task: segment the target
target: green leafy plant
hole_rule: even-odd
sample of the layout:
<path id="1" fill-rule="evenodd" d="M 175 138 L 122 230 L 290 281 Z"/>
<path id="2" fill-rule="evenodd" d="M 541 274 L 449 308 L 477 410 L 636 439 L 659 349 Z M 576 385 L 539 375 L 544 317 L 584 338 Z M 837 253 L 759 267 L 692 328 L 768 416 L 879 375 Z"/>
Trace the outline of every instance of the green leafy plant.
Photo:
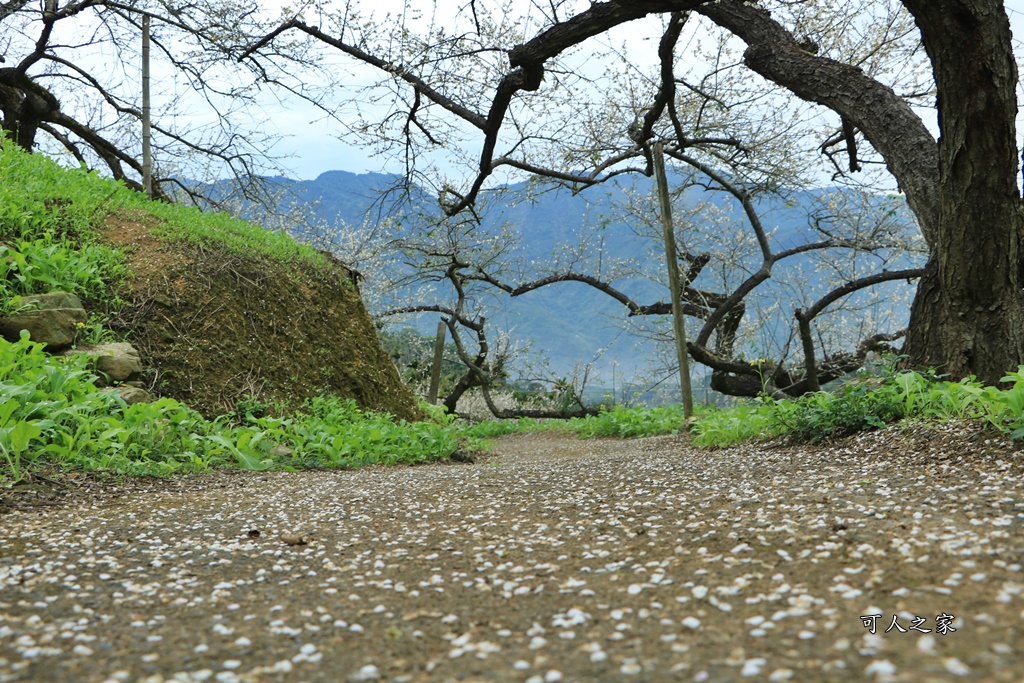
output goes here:
<path id="1" fill-rule="evenodd" d="M 354 402 L 327 396 L 311 400 L 303 410 L 287 415 L 281 406 L 271 406 L 254 399 L 243 401 L 233 413 L 210 421 L 187 406 L 169 398 L 129 406 L 114 392 L 97 390 L 89 358 L 79 355 L 66 358 L 50 356 L 25 336 L 14 344 L 0 339 L 0 483 L 8 484 L 41 467 L 135 475 L 165 475 L 227 467 L 254 469 L 312 467 L 352 467 L 370 463 L 418 463 L 449 456 L 457 450 L 476 447 L 479 440 L 460 434 L 448 417 L 435 411 L 431 422 L 405 423 L 385 414 L 362 412 Z M 98 240 L 97 228 L 112 211 L 143 212 L 161 222 L 161 239 L 218 244 L 244 256 L 267 255 L 289 264 L 325 264 L 325 256 L 289 237 L 231 217 L 148 200 L 120 184 L 81 169 L 64 169 L 42 155 L 30 155 L 11 143 L 0 140 L 0 303 L 5 314 L 24 307 L 23 295 L 59 290 L 75 292 L 84 298 L 116 303 L 114 286 L 126 273 L 122 254 Z M 94 343 L 111 339 L 98 318 L 80 328 L 77 343 Z"/>
<path id="2" fill-rule="evenodd" d="M 779 427 L 771 420 L 771 408 L 763 402 L 741 403 L 728 408 L 712 410 L 700 413 L 693 426 L 694 444 L 705 448 L 726 446 L 755 438 L 768 438 L 778 435 Z"/>
<path id="3" fill-rule="evenodd" d="M 88 356 L 51 357 L 25 335 L 15 343 L 0 341 L 0 482 L 14 483 L 38 465 L 57 465 L 67 469 L 134 475 L 164 476 L 182 472 L 206 471 L 214 467 L 236 467 L 253 470 L 302 467 L 355 467 L 368 464 L 412 464 L 447 457 L 459 449 L 479 446 L 477 441 L 459 434 L 449 421 L 413 423 L 397 421 L 388 415 L 361 411 L 353 401 L 327 396 L 311 399 L 305 409 L 288 417 L 257 416 L 249 409 L 240 423 L 236 415 L 210 420 L 171 398 L 127 406 L 115 393 L 96 389 Z"/>
<path id="4" fill-rule="evenodd" d="M 13 245 L 0 244 L 0 296 L 7 298 L 17 295 L 39 294 L 54 291 L 68 291 L 87 297 L 98 298 L 106 292 L 109 284 L 115 282 L 125 275 L 122 257 L 113 248 L 97 245 L 87 245 L 77 246 L 55 238 L 51 233 L 41 238 L 30 241 L 21 241 Z"/>
<path id="5" fill-rule="evenodd" d="M 0 406 L 0 452 L 10 469 L 12 477 L 16 480 L 21 478 L 23 471 L 23 458 L 28 452 L 28 446 L 31 441 L 39 438 L 42 434 L 42 430 L 39 425 L 23 419 L 14 421 L 12 415 L 18 407 L 18 402 L 12 399 Z"/>
<path id="6" fill-rule="evenodd" d="M 677 434 L 685 425 L 682 405 L 673 405 L 654 407 L 626 407 L 618 405 L 610 410 L 603 410 L 599 415 L 571 419 L 566 424 L 566 428 L 584 438 L 599 436 L 604 437 L 633 438 L 665 434 Z"/>
<path id="7" fill-rule="evenodd" d="M 1009 373 L 1002 378 L 1002 382 L 1013 384 L 1008 389 L 1000 390 L 989 387 L 984 389 L 979 401 L 981 405 L 980 416 L 990 424 L 1000 430 L 1009 431 L 1013 439 L 1024 439 L 1024 364 L 1014 372 Z"/>
<path id="8" fill-rule="evenodd" d="M 889 385 L 873 391 L 867 384 L 845 386 L 835 393 L 819 392 L 790 401 L 773 401 L 768 404 L 771 408 L 770 419 L 780 427 L 780 432 L 788 434 L 797 441 L 819 442 L 827 438 L 842 436 L 867 429 L 880 428 L 906 415 L 898 393 Z"/>

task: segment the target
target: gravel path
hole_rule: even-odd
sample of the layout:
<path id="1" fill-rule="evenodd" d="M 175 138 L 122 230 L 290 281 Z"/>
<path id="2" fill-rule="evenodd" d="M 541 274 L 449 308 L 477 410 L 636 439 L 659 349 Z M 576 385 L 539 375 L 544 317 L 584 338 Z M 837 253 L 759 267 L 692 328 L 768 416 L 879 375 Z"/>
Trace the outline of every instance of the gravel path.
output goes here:
<path id="1" fill-rule="evenodd" d="M 528 681 L 1024 681 L 1024 456 L 1009 445 L 965 425 L 942 428 L 890 429 L 825 447 L 695 450 L 681 436 L 622 442 L 536 434 L 505 437 L 478 463 L 336 472 L 254 474 L 224 473 L 77 499 L 72 505 L 0 515 L 0 681 L 179 681 Z"/>

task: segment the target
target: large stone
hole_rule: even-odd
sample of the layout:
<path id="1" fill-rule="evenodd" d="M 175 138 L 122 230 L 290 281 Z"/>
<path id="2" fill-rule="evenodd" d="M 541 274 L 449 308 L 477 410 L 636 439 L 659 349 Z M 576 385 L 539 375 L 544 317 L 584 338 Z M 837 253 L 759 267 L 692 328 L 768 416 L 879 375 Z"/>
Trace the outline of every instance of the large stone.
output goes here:
<path id="1" fill-rule="evenodd" d="M 51 350 L 69 346 L 74 343 L 76 333 L 80 325 L 84 326 L 87 320 L 87 314 L 83 308 L 56 308 L 54 309 L 28 310 L 0 319 L 0 335 L 10 342 L 18 341 L 22 329 L 28 331 L 32 341 L 43 343 Z"/>
<path id="2" fill-rule="evenodd" d="M 96 356 L 95 370 L 103 375 L 111 382 L 124 382 L 137 380 L 143 369 L 139 353 L 131 344 L 123 342 L 81 346 L 65 351 L 63 355 L 84 354 Z M 101 384 L 106 382 L 97 382 Z"/>
<path id="3" fill-rule="evenodd" d="M 23 296 L 21 300 L 21 304 L 31 310 L 44 309 L 84 309 L 83 305 L 78 296 L 72 293 L 58 291 L 45 294 Z"/>
<path id="4" fill-rule="evenodd" d="M 117 393 L 127 405 L 132 405 L 136 403 L 147 403 L 152 401 L 152 396 L 145 390 L 141 388 L 125 385 L 116 387 L 103 389 L 105 391 L 111 391 Z"/>

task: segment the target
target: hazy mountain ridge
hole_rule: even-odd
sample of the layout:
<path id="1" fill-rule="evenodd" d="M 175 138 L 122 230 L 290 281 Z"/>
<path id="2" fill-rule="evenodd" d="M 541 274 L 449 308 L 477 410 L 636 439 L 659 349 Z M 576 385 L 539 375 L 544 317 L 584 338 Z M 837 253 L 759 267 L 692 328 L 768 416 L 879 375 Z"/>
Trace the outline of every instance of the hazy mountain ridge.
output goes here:
<path id="1" fill-rule="evenodd" d="M 643 366 L 653 351 L 653 344 L 620 332 L 625 308 L 609 296 L 580 283 L 560 283 L 514 298 L 502 297 L 503 307 L 489 315 L 490 322 L 500 328 L 513 330 L 514 338 L 534 341 L 533 349 L 550 360 L 552 370 L 565 375 L 577 361 L 590 362 L 600 349 L 607 349 L 597 367 L 606 378 L 614 363 L 627 378 Z M 657 261 L 663 248 L 659 240 L 637 236 L 631 226 L 623 221 L 615 203 L 624 201 L 627 193 L 651 193 L 653 180 L 637 176 L 626 181 L 599 186 L 575 195 L 564 187 L 536 193 L 536 187 L 524 182 L 502 188 L 502 194 L 483 217 L 481 229 L 490 232 L 503 223 L 513 226 L 520 236 L 520 257 L 526 262 L 550 263 L 553 251 L 564 241 L 579 241 L 579 231 L 599 227 L 606 254 L 652 262 Z M 387 216 L 396 207 L 397 195 L 381 193 L 401 185 L 400 176 L 372 173 L 358 174 L 333 170 L 308 181 L 275 180 L 288 189 L 296 203 L 311 207 L 316 217 L 330 224 L 340 220 L 352 227 L 376 222 Z M 776 250 L 793 246 L 814 235 L 807 213 L 831 189 L 794 191 L 786 197 L 768 196 L 755 203 Z M 674 205 L 681 216 L 702 201 L 716 197 L 718 210 L 728 212 L 736 219 L 744 220 L 739 203 L 721 193 L 687 192 L 676 198 Z M 635 278 L 615 284 L 643 305 L 666 299 L 668 291 L 656 282 Z M 437 205 L 424 191 L 413 188 L 411 205 L 418 211 L 437 214 Z M 437 316 L 424 316 L 416 325 L 425 333 L 433 333 Z M 888 268 L 908 267 L 905 259 L 899 259 Z M 660 266 L 650 274 L 660 279 Z"/>

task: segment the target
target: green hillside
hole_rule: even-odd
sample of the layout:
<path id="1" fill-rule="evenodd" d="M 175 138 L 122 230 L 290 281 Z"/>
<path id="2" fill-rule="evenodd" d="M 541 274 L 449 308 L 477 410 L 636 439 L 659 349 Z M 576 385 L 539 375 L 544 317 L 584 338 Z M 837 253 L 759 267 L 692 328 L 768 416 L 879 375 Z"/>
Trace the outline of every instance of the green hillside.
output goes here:
<path id="1" fill-rule="evenodd" d="M 372 462 L 413 462 L 448 457 L 463 444 L 446 424 L 408 422 L 424 417 L 411 392 L 402 384 L 363 307 L 351 271 L 336 260 L 280 234 L 222 215 L 148 200 L 116 183 L 81 169 L 65 169 L 41 155 L 28 154 L 11 143 L 0 143 L 0 318 L 22 312 L 26 295 L 62 291 L 78 294 L 90 316 L 78 326 L 75 347 L 98 342 L 129 341 L 142 353 L 142 383 L 152 399 L 129 405 L 119 393 L 98 388 L 94 355 L 55 356 L 23 331 L 19 339 L 0 340 L 0 484 L 11 485 L 38 471 L 91 471 L 147 474 L 198 471 L 224 465 L 258 469 L 287 467 L 352 466 Z"/>

